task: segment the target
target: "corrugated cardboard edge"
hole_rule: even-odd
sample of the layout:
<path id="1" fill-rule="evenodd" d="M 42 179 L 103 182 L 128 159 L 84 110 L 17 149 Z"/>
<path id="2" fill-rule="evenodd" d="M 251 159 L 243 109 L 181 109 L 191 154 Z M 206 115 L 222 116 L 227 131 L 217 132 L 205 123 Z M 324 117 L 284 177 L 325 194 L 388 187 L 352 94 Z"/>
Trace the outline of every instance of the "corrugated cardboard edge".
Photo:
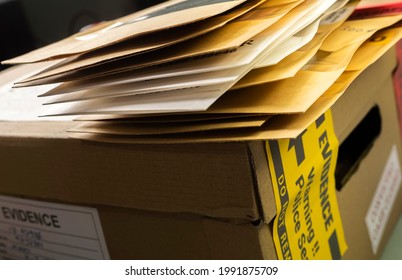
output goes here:
<path id="1" fill-rule="evenodd" d="M 276 214 L 276 209 L 273 190 L 271 180 L 266 152 L 265 143 L 264 141 L 252 141 L 248 143 L 248 148 L 249 152 L 250 162 L 254 171 L 254 175 L 256 190 L 257 199 L 260 203 L 259 207 L 261 212 L 261 215 L 265 223 L 270 223 Z"/>

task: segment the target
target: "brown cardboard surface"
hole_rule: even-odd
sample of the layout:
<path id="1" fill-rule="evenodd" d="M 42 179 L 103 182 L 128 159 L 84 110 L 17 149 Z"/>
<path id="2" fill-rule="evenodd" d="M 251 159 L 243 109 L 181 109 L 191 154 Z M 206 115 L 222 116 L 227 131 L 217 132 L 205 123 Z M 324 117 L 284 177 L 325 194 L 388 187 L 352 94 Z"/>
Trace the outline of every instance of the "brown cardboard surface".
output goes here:
<path id="1" fill-rule="evenodd" d="M 267 225 L 237 224 L 190 215 L 174 215 L 140 211 L 120 208 L 102 206 L 98 208 L 106 240 L 109 240 L 108 247 L 112 259 L 229 259 L 275 259 L 276 255 L 272 242 L 269 242 L 271 234 Z"/>
<path id="2" fill-rule="evenodd" d="M 259 202 L 256 201 L 256 190 L 248 147 L 245 143 L 232 145 L 220 144 L 194 146 L 190 145 L 168 146 L 115 145 L 88 143 L 59 137 L 43 139 L 39 137 L 26 138 L 6 135 L 5 128 L 2 124 L 1 153 L 7 161 L 1 161 L 0 165 L 4 173 L 1 190 L 2 194 L 26 195 L 77 203 L 103 204 L 124 207 L 169 212 L 188 212 L 202 214 L 208 216 L 241 220 L 257 220 L 261 218 Z M 65 178 L 61 185 L 58 180 L 48 180 L 54 176 Z M 24 169 L 24 176 L 18 175 Z M 209 159 L 214 161 L 206 165 Z M 57 129 L 64 130 L 59 125 Z"/>
<path id="3" fill-rule="evenodd" d="M 265 216 L 267 221 L 273 218 L 275 211 L 273 203 L 268 172 L 254 173 L 255 168 L 268 170 L 263 145 L 254 145 L 252 149 L 246 144 L 187 145 L 171 146 L 114 145 L 87 143 L 66 138 L 64 131 L 71 123 L 65 123 L 65 127 L 58 123 L 42 123 L 43 127 L 30 123 L 20 124 L 20 128 L 11 122 L 1 123 L 0 151 L 6 161 L 0 161 L 4 175 L 0 192 L 8 195 L 97 207 L 112 259 L 249 259 L 276 258 L 268 224 L 258 222 Z M 210 220 L 204 216 L 216 217 L 221 220 Z M 264 199 L 264 206 L 260 205 L 259 198 Z M 134 209 L 147 209 L 152 211 L 139 211 Z M 22 126 L 32 127 L 31 132 Z M 48 135 L 43 139 L 43 133 Z"/>
<path id="4" fill-rule="evenodd" d="M 347 184 L 338 194 L 338 201 L 344 226 L 346 238 L 348 240 L 349 248 L 344 258 L 347 259 L 375 259 L 379 258 L 382 250 L 392 230 L 394 224 L 397 220 L 402 210 L 402 192 L 400 192 L 397 198 L 388 221 L 384 235 L 381 243 L 379 252 L 375 256 L 372 250 L 365 222 L 365 218 L 367 214 L 372 198 L 389 155 L 392 146 L 397 145 L 400 162 L 401 148 L 400 134 L 397 119 L 397 115 L 391 79 L 389 77 L 377 92 L 381 92 L 381 94 L 366 96 L 364 91 L 354 92 L 354 95 L 346 95 L 342 97 L 334 108 L 334 115 L 340 109 L 339 113 L 346 111 L 353 112 L 349 120 L 348 130 L 359 122 L 374 105 L 378 105 L 380 109 L 382 121 L 381 134 L 372 147 L 365 158 L 361 162 L 357 170 L 352 176 Z M 363 100 L 363 94 L 366 101 L 363 103 L 359 110 L 355 110 L 353 104 L 358 100 Z M 339 122 L 336 126 L 341 126 L 343 122 Z"/>

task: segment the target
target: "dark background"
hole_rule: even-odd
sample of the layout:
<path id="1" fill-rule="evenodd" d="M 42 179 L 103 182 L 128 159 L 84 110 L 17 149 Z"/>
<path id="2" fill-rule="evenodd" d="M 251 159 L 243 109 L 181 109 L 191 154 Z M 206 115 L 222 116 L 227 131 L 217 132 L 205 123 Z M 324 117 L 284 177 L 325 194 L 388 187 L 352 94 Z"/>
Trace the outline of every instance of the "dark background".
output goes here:
<path id="1" fill-rule="evenodd" d="M 59 40 L 78 32 L 82 27 L 97 22 L 114 19 L 134 12 L 147 7 L 165 1 L 163 0 L 0 0 L 0 60 L 8 59 Z M 6 68 L 5 66 L 0 66 L 0 71 Z"/>

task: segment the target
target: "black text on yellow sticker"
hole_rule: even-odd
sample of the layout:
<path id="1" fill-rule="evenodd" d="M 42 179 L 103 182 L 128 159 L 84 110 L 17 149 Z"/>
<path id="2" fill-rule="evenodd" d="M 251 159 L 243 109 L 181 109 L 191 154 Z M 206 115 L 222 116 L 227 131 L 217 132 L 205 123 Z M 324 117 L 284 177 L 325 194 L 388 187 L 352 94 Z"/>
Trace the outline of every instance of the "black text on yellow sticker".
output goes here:
<path id="1" fill-rule="evenodd" d="M 331 110 L 319 118 L 295 139 L 286 139 L 267 141 L 267 148 L 271 177 L 275 195 L 277 215 L 274 221 L 273 235 L 279 259 L 340 259 L 347 248 L 344 236 L 342 224 L 337 204 L 334 175 L 338 151 L 338 142 L 333 127 Z"/>

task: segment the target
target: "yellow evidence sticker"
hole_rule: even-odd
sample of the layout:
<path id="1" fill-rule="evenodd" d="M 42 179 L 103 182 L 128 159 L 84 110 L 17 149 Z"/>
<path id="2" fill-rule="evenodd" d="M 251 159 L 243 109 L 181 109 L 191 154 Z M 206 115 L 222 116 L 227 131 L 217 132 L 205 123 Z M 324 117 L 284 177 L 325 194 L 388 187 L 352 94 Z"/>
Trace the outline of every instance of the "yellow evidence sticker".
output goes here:
<path id="1" fill-rule="evenodd" d="M 339 145 L 334 131 L 331 111 L 329 110 L 320 117 L 296 138 L 291 139 L 268 140 L 266 145 L 270 171 L 275 197 L 277 213 L 273 226 L 273 233 L 278 259 L 340 259 L 347 249 L 346 243 L 336 197 L 335 181 L 334 177 Z"/>

